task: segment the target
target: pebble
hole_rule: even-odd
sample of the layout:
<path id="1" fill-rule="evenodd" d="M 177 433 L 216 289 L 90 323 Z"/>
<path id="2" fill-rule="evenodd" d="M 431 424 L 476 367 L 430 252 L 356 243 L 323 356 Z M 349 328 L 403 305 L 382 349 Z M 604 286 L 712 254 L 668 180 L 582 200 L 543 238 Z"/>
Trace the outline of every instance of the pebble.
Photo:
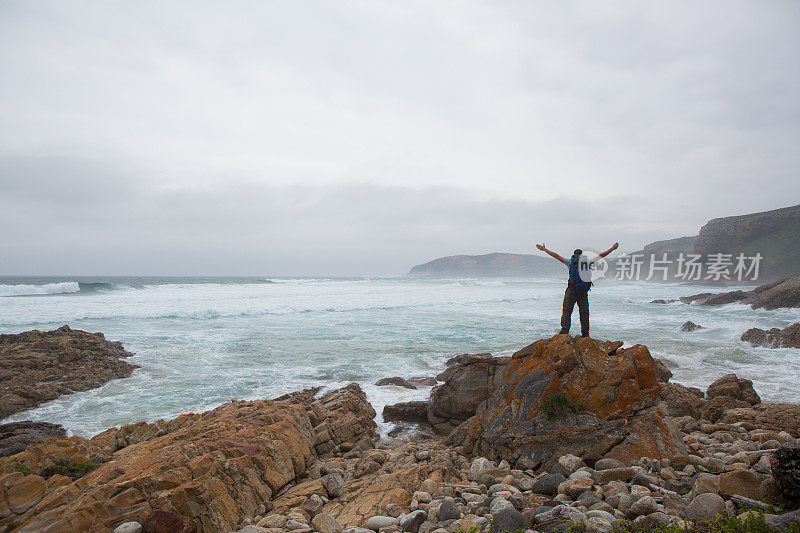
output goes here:
<path id="1" fill-rule="evenodd" d="M 113 531 L 113 533 L 140 533 L 142 529 L 142 525 L 138 522 L 134 521 L 130 521 L 122 524 L 116 527 Z"/>
<path id="2" fill-rule="evenodd" d="M 367 529 L 374 531 L 379 531 L 383 527 L 387 527 L 396 525 L 400 524 L 398 518 L 394 517 L 377 515 L 371 517 L 367 520 L 365 525 Z"/>

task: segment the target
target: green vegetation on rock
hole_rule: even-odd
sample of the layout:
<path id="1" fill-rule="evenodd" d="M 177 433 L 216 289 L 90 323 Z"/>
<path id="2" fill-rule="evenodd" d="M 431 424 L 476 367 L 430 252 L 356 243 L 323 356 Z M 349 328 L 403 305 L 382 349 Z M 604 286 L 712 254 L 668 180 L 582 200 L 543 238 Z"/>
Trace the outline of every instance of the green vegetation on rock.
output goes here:
<path id="1" fill-rule="evenodd" d="M 42 470 L 41 477 L 48 478 L 56 474 L 57 474 L 76 479 L 81 477 L 95 468 L 96 464 L 90 460 L 78 462 L 68 461 L 58 461 L 53 465 Z"/>
<path id="2" fill-rule="evenodd" d="M 562 392 L 556 392 L 546 397 L 542 405 L 542 409 L 549 420 L 552 419 L 562 414 L 569 413 L 577 413 L 585 410 L 585 406 L 580 402 L 574 402 Z"/>

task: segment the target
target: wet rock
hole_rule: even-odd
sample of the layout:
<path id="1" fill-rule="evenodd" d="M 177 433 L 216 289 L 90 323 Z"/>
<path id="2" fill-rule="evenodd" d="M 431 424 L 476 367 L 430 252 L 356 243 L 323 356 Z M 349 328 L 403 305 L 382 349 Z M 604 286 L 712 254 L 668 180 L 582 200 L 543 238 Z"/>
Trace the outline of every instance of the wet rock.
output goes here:
<path id="1" fill-rule="evenodd" d="M 12 455 L 20 452 L 32 444 L 39 443 L 49 438 L 56 437 L 62 437 L 66 435 L 66 431 L 62 426 L 45 422 L 24 421 L 5 424 L 0 424 L 0 457 Z"/>
<path id="2" fill-rule="evenodd" d="M 421 423 L 426 423 L 427 419 L 428 401 L 410 401 L 408 402 L 402 402 L 391 405 L 386 405 L 383 410 L 382 415 L 384 421 L 403 421 Z"/>
<path id="3" fill-rule="evenodd" d="M 380 379 L 374 383 L 377 386 L 398 386 L 410 389 L 416 389 L 416 386 L 405 379 L 401 377 L 397 376 L 393 376 Z"/>
<path id="4" fill-rule="evenodd" d="M 780 491 L 781 495 L 785 502 L 792 506 L 800 505 L 800 444 L 792 442 L 782 444 L 772 455 L 770 461 L 772 473 Z"/>
<path id="5" fill-rule="evenodd" d="M 66 325 L 53 331 L 45 332 L 34 330 L 18 334 L 0 334 L 0 418 L 28 409 L 73 391 L 84 391 L 96 388 L 113 379 L 128 377 L 138 367 L 123 360 L 134 355 L 124 349 L 121 343 L 107 341 L 102 333 L 90 333 L 80 330 L 73 330 Z"/>
<path id="6" fill-rule="evenodd" d="M 687 321 L 681 326 L 680 330 L 683 332 L 690 332 L 695 331 L 701 329 L 705 329 L 704 327 L 697 324 L 691 321 Z"/>
<path id="7" fill-rule="evenodd" d="M 749 343 L 754 346 L 760 346 L 772 348 L 800 348 L 800 323 L 795 323 L 783 329 L 773 328 L 769 330 L 765 330 L 757 328 L 752 328 L 748 330 L 741 336 L 741 340 Z"/>
<path id="8" fill-rule="evenodd" d="M 426 387 L 435 386 L 438 382 L 435 377 L 415 377 L 407 379 L 407 381 L 412 384 L 418 387 Z"/>
<path id="9" fill-rule="evenodd" d="M 712 519 L 715 515 L 725 511 L 725 502 L 723 498 L 717 494 L 707 492 L 694 497 L 687 507 L 685 513 L 687 520 L 696 521 Z"/>

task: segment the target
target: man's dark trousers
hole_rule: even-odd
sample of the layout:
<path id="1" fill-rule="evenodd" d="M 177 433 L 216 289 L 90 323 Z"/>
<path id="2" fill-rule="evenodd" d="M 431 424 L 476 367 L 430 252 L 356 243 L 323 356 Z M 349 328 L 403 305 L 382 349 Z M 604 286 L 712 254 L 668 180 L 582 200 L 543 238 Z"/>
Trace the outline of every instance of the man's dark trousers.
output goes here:
<path id="1" fill-rule="evenodd" d="M 561 329 L 560 333 L 564 334 L 569 332 L 571 324 L 571 318 L 575 303 L 577 303 L 579 310 L 579 314 L 581 326 L 581 333 L 583 337 L 589 337 L 589 314 L 588 291 L 576 291 L 568 287 L 565 292 L 563 303 L 561 322 Z"/>

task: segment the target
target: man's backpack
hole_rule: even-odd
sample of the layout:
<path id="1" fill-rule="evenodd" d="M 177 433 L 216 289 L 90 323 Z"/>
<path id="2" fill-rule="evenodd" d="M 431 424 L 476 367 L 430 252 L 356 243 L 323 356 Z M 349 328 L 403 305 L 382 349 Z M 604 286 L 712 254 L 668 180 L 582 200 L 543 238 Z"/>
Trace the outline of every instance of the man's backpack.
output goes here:
<path id="1" fill-rule="evenodd" d="M 591 276 L 591 269 L 589 263 L 584 256 L 574 254 L 571 258 L 569 266 L 569 277 L 568 286 L 573 292 L 584 293 L 589 291 L 592 285 Z"/>

